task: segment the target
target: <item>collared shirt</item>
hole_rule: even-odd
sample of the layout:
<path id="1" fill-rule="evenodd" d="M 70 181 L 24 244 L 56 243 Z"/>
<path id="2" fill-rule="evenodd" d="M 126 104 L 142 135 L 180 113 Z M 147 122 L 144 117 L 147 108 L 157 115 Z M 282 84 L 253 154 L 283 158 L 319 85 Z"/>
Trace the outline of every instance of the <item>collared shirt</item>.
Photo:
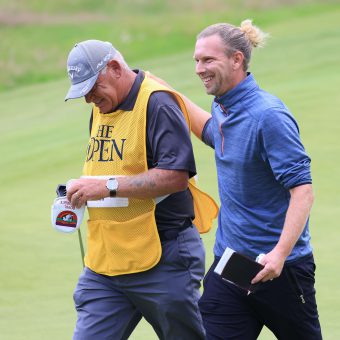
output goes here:
<path id="1" fill-rule="evenodd" d="M 215 99 L 212 105 L 212 118 L 207 122 L 202 135 L 204 142 L 213 147 L 215 152 L 221 208 L 219 213 L 218 226 L 214 251 L 216 256 L 221 256 L 225 248 L 228 247 L 254 258 L 261 253 L 266 253 L 272 250 L 279 240 L 284 223 L 290 199 L 289 189 L 299 185 L 311 183 L 310 164 L 310 159 L 306 153 L 300 139 L 298 125 L 286 106 L 277 98 L 259 88 L 253 76 L 250 74 L 234 88 L 222 96 Z M 310 237 L 307 220 L 306 225 L 291 254 L 288 261 L 307 255 L 312 251 L 309 241 Z"/>
<path id="2" fill-rule="evenodd" d="M 176 101 L 169 93 L 160 91 L 152 93 L 149 99 L 147 110 L 147 158 L 148 168 L 155 168 L 169 170 L 176 170 L 187 171 L 190 178 L 196 174 L 196 170 L 194 156 L 188 128 L 183 115 Z M 192 196 L 188 188 L 187 190 L 170 195 L 156 206 L 155 217 L 158 229 L 163 230 L 174 228 L 179 228 L 190 224 L 194 217 L 194 212 Z M 115 110 L 132 111 L 138 95 L 140 87 L 144 79 L 144 75 L 142 71 L 136 70 L 137 76 L 127 97 Z"/>

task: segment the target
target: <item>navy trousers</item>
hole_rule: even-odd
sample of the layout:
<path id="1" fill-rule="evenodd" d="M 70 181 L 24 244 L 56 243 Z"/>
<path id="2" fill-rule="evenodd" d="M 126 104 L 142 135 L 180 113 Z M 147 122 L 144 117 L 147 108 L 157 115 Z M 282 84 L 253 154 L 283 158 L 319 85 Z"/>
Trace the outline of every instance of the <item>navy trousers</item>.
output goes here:
<path id="1" fill-rule="evenodd" d="M 268 327 L 278 339 L 289 340 L 318 340 L 322 338 L 315 296 L 314 281 L 315 266 L 313 256 L 311 255 L 291 263 L 285 265 L 279 278 L 260 284 L 254 293 L 249 294 L 232 284 L 223 280 L 213 271 L 219 259 L 215 259 L 204 280 L 204 292 L 199 302 L 201 312 L 208 340 L 216 339 L 231 340 L 252 340 L 257 339 L 264 325 Z"/>
<path id="2" fill-rule="evenodd" d="M 112 277 L 98 274 L 86 267 L 81 275 L 74 293 L 74 299 L 78 317 L 73 338 L 75 340 L 114 340 L 127 339 L 143 316 L 150 323 L 160 339 L 186 340 L 205 339 L 205 332 L 198 306 L 200 284 L 204 274 L 205 253 L 202 241 L 196 228 L 192 226 L 180 232 L 175 239 L 167 240 L 162 243 L 162 256 L 160 261 L 155 267 L 148 271 L 134 274 L 116 276 Z"/>

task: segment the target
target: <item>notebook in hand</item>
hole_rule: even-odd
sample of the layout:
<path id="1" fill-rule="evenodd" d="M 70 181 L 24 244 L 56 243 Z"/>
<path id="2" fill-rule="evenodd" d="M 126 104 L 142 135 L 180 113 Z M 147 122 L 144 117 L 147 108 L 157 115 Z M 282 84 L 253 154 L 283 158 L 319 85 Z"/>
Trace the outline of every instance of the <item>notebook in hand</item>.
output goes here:
<path id="1" fill-rule="evenodd" d="M 222 279 L 226 280 L 247 291 L 251 293 L 256 286 L 251 284 L 251 280 L 256 276 L 258 272 L 262 270 L 264 267 L 263 265 L 248 257 L 231 249 L 227 247 L 216 267 L 214 270 L 214 272 L 220 275 Z"/>

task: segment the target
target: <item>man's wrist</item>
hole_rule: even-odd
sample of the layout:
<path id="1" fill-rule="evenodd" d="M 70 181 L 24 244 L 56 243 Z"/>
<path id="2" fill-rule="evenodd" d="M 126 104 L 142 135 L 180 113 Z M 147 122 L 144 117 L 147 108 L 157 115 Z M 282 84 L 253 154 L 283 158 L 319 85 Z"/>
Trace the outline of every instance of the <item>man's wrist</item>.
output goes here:
<path id="1" fill-rule="evenodd" d="M 292 250 L 292 247 L 285 246 L 279 243 L 278 243 L 274 249 L 272 250 L 274 251 L 282 258 L 286 259 L 290 254 Z"/>
<path id="2" fill-rule="evenodd" d="M 109 197 L 116 197 L 117 195 L 118 187 L 119 185 L 117 179 L 114 177 L 112 177 L 108 179 L 106 183 L 106 187 L 108 191 Z"/>

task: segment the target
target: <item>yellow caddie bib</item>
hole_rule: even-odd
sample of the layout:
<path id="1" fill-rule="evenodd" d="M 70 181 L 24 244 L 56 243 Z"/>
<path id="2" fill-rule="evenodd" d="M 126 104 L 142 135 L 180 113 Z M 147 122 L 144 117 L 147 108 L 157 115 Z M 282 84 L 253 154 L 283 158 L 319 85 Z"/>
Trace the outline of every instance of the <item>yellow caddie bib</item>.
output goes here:
<path id="1" fill-rule="evenodd" d="M 85 257 L 85 264 L 92 270 L 98 273 L 111 276 L 145 271 L 152 268 L 159 262 L 162 252 L 154 213 L 156 204 L 153 199 L 117 198 L 112 200 L 108 207 L 100 201 L 96 204 L 88 205 L 89 217 L 87 239 L 87 253 Z M 145 76 L 132 112 L 120 110 L 106 114 L 102 114 L 97 107 L 93 106 L 93 122 L 83 172 L 83 176 L 99 176 L 107 178 L 118 176 L 135 175 L 147 171 L 146 138 L 146 127 L 147 105 L 150 95 L 156 91 L 167 91 L 172 93 L 177 100 L 184 114 L 190 129 L 190 121 L 183 102 L 179 95 Z M 194 223 L 200 232 L 206 232 L 210 230 L 213 220 L 217 215 L 218 209 L 217 205 L 211 197 L 197 188 L 194 179 L 190 179 L 189 186 L 194 200 L 195 218 Z"/>

